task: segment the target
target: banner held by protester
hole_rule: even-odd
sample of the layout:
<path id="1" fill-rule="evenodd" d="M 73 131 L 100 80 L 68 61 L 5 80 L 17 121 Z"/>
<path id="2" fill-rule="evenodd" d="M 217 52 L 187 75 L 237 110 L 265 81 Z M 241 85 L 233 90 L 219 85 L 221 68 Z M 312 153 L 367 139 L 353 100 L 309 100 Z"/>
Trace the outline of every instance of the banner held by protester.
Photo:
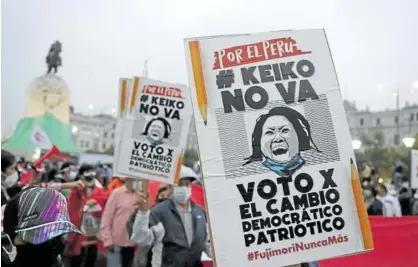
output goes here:
<path id="1" fill-rule="evenodd" d="M 119 151 L 122 140 L 123 126 L 123 120 L 128 109 L 129 100 L 130 94 L 132 90 L 132 79 L 124 78 L 120 78 L 119 83 L 119 91 L 117 116 L 117 120 L 115 134 L 115 138 L 113 166 L 117 166 L 117 156 L 119 155 Z M 122 176 L 122 175 L 114 171 L 113 176 Z"/>
<path id="2" fill-rule="evenodd" d="M 135 77 L 133 81 L 133 85 L 128 109 L 122 123 L 123 127 L 122 140 L 117 158 L 117 172 L 127 176 L 159 181 L 172 184 L 176 184 L 188 135 L 189 125 L 191 118 L 191 102 L 189 96 L 189 90 L 186 86 L 174 84 L 143 78 Z"/>
<path id="3" fill-rule="evenodd" d="M 356 210 L 356 200 L 351 183 L 350 161 L 354 156 L 349 129 L 334 67 L 324 30 L 303 30 L 191 39 L 186 41 L 186 56 L 205 187 L 217 267 L 242 266 L 253 266 L 255 260 L 258 266 L 273 267 L 312 261 L 365 251 L 373 248 L 369 223 L 360 223 L 358 215 L 366 210 Z"/>

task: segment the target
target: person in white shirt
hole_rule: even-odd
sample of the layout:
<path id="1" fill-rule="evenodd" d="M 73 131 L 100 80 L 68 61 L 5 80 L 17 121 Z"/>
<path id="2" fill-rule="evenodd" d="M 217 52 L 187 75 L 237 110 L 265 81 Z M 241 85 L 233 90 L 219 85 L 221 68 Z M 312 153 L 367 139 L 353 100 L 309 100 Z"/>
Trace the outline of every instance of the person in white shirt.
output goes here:
<path id="1" fill-rule="evenodd" d="M 382 202 L 383 204 L 383 215 L 387 217 L 401 217 L 402 215 L 400 203 L 397 197 L 392 196 L 394 195 L 389 194 L 387 189 L 385 185 L 383 184 L 377 184 L 375 187 L 377 194 L 376 198 Z"/>

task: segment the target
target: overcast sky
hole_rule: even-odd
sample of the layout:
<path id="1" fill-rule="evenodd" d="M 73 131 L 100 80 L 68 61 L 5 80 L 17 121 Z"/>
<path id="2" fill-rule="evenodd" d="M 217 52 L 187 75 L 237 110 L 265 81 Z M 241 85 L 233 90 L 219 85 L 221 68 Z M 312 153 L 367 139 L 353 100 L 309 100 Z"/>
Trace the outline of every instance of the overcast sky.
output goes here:
<path id="1" fill-rule="evenodd" d="M 63 67 L 59 72 L 69 85 L 72 103 L 78 111 L 87 112 L 89 103 L 109 111 L 116 106 L 118 78 L 142 74 L 144 60 L 148 59 L 148 75 L 152 78 L 187 84 L 183 41 L 185 37 L 290 29 L 325 28 L 340 81 L 342 93 L 345 98 L 356 101 L 358 108 L 369 106 L 372 110 L 396 107 L 392 92 L 397 85 L 401 90 L 401 101 L 418 102 L 418 91 L 411 95 L 412 82 L 418 80 L 418 1 L 412 0 L 327 0 L 286 1 L 212 0 L 208 1 L 164 0 L 153 1 L 127 0 L 110 1 L 102 0 L 1 0 L 2 67 L 1 118 L 2 134 L 11 134 L 17 122 L 25 112 L 27 86 L 36 77 L 46 72 L 45 57 L 50 46 L 57 39 L 63 43 Z M 384 84 L 384 90 L 380 91 L 376 88 L 379 83 Z"/>

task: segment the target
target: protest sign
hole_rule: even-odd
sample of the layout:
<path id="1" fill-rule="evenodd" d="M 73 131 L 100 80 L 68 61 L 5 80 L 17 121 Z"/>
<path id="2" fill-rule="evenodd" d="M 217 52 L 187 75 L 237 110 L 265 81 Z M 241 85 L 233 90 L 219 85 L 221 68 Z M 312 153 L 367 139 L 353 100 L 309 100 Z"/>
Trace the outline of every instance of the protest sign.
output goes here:
<path id="1" fill-rule="evenodd" d="M 135 77 L 133 80 L 132 90 L 130 96 L 129 105 L 122 123 L 123 133 L 117 161 L 117 171 L 127 176 L 159 181 L 172 184 L 176 184 L 183 158 L 183 155 L 187 140 L 190 122 L 192 116 L 191 111 L 190 91 L 186 86 L 174 84 L 143 78 Z"/>
<path id="2" fill-rule="evenodd" d="M 411 150 L 411 163 L 410 170 L 411 188 L 416 189 L 418 189 L 418 150 Z"/>
<path id="3" fill-rule="evenodd" d="M 276 267 L 334 257 L 374 249 L 365 207 L 361 195 L 357 170 L 353 162 L 354 157 L 349 129 L 338 83 L 324 30 L 302 30 L 190 39 L 185 42 L 188 71 L 209 216 L 217 267 L 242 266 L 255 266 Z"/>
<path id="4" fill-rule="evenodd" d="M 123 124 L 123 120 L 125 116 L 129 100 L 130 94 L 132 87 L 132 79 L 124 78 L 120 78 L 119 83 L 119 92 L 118 101 L 117 120 L 115 134 L 114 155 L 113 160 L 114 172 L 113 176 L 124 176 L 117 172 L 117 158 L 119 154 L 120 145 L 122 140 Z"/>

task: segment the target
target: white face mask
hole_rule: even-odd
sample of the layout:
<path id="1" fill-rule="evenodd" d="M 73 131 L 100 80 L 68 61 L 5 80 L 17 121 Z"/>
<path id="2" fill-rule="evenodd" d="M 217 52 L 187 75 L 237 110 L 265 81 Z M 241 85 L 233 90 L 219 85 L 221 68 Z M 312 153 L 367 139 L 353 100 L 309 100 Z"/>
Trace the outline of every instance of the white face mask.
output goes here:
<path id="1" fill-rule="evenodd" d="M 76 178 L 77 174 L 77 172 L 75 171 L 71 171 L 68 173 L 68 177 L 70 180 L 74 180 Z"/>
<path id="2" fill-rule="evenodd" d="M 16 171 L 11 175 L 7 176 L 4 182 L 4 184 L 7 186 L 5 187 L 10 187 L 14 186 L 17 182 L 19 178 L 18 173 Z"/>
<path id="3" fill-rule="evenodd" d="M 175 199 L 173 200 L 180 204 L 185 204 L 189 199 L 191 195 L 191 187 L 187 187 L 181 186 L 182 187 L 177 186 L 173 188 L 173 194 L 172 198 Z"/>

